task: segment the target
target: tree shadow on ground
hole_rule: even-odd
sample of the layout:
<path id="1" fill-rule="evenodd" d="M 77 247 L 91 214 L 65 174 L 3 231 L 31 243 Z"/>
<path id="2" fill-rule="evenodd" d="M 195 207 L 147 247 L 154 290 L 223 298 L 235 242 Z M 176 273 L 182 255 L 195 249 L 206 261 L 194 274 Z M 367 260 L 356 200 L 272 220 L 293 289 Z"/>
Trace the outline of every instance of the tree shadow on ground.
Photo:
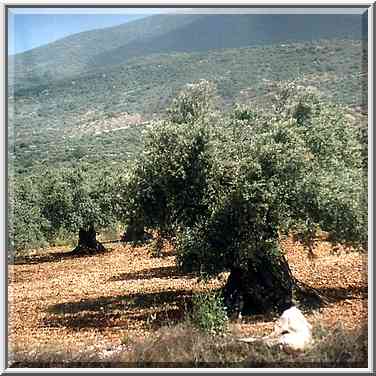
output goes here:
<path id="1" fill-rule="evenodd" d="M 140 271 L 136 272 L 124 273 L 111 277 L 108 281 L 124 281 L 145 279 L 160 278 L 172 278 L 172 279 L 184 277 L 191 278 L 198 277 L 192 273 L 184 273 L 178 270 L 176 266 L 167 266 L 165 267 L 160 267 L 148 269 L 144 269 Z"/>
<path id="2" fill-rule="evenodd" d="M 75 330 L 95 328 L 99 330 L 105 330 L 110 327 L 119 325 L 118 320 L 121 316 L 121 313 L 98 312 L 82 312 L 81 314 L 71 315 L 58 316 L 54 316 L 46 317 L 42 319 L 41 324 L 43 327 L 60 328 L 69 328 Z"/>
<path id="3" fill-rule="evenodd" d="M 94 328 L 100 331 L 105 331 L 111 328 L 120 327 L 130 329 L 134 329 L 139 328 L 156 330 L 163 326 L 177 323 L 182 321 L 186 315 L 185 307 L 181 306 L 170 308 L 166 308 L 160 311 L 155 311 L 149 310 L 146 312 L 141 313 L 136 310 L 112 313 L 107 311 L 90 312 L 84 311 L 78 314 L 67 314 L 62 316 L 54 315 L 44 319 L 40 322 L 43 327 L 58 328 L 69 328 L 75 330 L 89 329 Z"/>
<path id="4" fill-rule="evenodd" d="M 297 291 L 295 295 L 297 299 L 299 308 L 304 312 L 308 312 L 314 310 L 320 309 L 324 306 L 330 305 L 340 301 L 356 299 L 362 300 L 367 299 L 368 291 L 367 286 L 354 286 L 342 287 L 336 286 L 338 287 L 322 287 L 314 288 L 312 292 L 310 289 L 303 291 Z"/>
<path id="5" fill-rule="evenodd" d="M 95 298 L 52 305 L 48 309 L 49 315 L 42 320 L 41 325 L 49 327 L 68 327 L 72 329 L 95 328 L 99 330 L 104 330 L 110 327 L 119 326 L 128 327 L 137 326 L 137 322 L 141 324 L 144 328 L 156 328 L 172 322 L 181 321 L 192 306 L 192 291 L 182 290 L 167 291 Z"/>
<path id="6" fill-rule="evenodd" d="M 367 298 L 368 294 L 368 287 L 364 285 L 365 286 L 333 287 L 322 287 L 317 289 L 321 294 L 327 297 L 334 302 L 345 300 L 358 299 L 362 299 Z"/>
<path id="7" fill-rule="evenodd" d="M 95 256 L 93 255 L 103 254 L 111 251 L 111 248 L 108 248 L 103 251 L 93 251 L 80 254 L 74 253 L 73 250 L 58 252 L 56 252 L 40 255 L 20 256 L 14 259 L 10 264 L 17 265 L 26 265 L 48 263 L 59 262 L 63 260 L 70 259 L 86 257 Z"/>
<path id="8" fill-rule="evenodd" d="M 158 308 L 168 303 L 181 303 L 192 298 L 192 291 L 184 290 L 169 290 L 167 291 L 155 292 L 113 296 L 108 297 L 104 296 L 96 298 L 87 299 L 83 299 L 79 301 L 54 304 L 48 308 L 48 313 L 69 314 L 79 313 L 84 311 L 91 312 L 122 310 L 137 309 L 145 309 L 154 307 Z"/>
<path id="9" fill-rule="evenodd" d="M 152 312 L 154 313 L 148 312 L 140 313 L 136 312 L 129 315 L 128 320 L 135 322 L 143 322 L 146 328 L 156 330 L 163 326 L 176 324 L 183 321 L 187 316 L 189 312 L 187 306 L 183 305 L 179 305 L 171 308 L 164 307 L 161 311 Z"/>

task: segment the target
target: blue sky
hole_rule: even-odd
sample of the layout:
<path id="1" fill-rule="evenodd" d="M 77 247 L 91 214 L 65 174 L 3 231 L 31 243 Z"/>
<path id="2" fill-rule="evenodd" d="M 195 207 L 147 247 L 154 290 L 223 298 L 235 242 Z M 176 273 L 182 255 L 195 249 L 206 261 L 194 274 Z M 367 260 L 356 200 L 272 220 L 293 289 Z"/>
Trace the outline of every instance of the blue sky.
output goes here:
<path id="1" fill-rule="evenodd" d="M 140 12 L 131 14 L 131 9 L 109 13 L 94 12 L 85 10 L 85 13 L 67 9 L 59 12 L 55 10 L 49 11 L 45 9 L 33 9 L 31 13 L 26 9 L 14 9 L 9 12 L 8 23 L 8 53 L 11 54 L 22 52 L 54 41 L 69 35 L 84 31 L 118 25 L 127 22 L 150 15 L 150 13 Z M 152 13 L 158 13 L 150 10 Z"/>

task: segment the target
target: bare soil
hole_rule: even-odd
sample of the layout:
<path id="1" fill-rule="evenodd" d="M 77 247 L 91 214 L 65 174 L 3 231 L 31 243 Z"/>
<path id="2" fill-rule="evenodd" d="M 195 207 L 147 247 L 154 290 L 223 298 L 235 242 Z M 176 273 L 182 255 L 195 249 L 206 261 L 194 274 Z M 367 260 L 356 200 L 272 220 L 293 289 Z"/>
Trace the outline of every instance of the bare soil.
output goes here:
<path id="1" fill-rule="evenodd" d="M 48 249 L 45 253 L 9 266 L 9 350 L 26 350 L 58 346 L 74 351 L 95 350 L 100 354 L 120 346 L 125 350 L 130 342 L 153 334 L 160 327 L 184 320 L 186 310 L 189 306 L 192 294 L 201 291 L 221 288 L 226 281 L 226 273 L 207 283 L 201 282 L 193 275 L 180 273 L 175 267 L 175 256 L 170 248 L 165 248 L 163 257 L 157 258 L 151 256 L 147 247 L 135 247 L 114 243 L 108 245 L 108 252 L 91 256 L 77 257 L 69 256 L 66 249 Z M 330 304 L 306 313 L 307 319 L 313 324 L 319 323 L 328 330 L 341 322 L 345 329 L 355 329 L 366 325 L 368 316 L 367 255 L 353 251 L 349 252 L 342 248 L 334 249 L 325 241 L 319 242 L 315 249 L 315 258 L 310 257 L 300 244 L 289 238 L 283 241 L 283 247 L 293 273 L 298 278 L 332 299 Z M 243 318 L 241 322 L 230 324 L 233 332 L 242 336 L 269 334 L 273 328 L 275 317 L 261 315 Z"/>

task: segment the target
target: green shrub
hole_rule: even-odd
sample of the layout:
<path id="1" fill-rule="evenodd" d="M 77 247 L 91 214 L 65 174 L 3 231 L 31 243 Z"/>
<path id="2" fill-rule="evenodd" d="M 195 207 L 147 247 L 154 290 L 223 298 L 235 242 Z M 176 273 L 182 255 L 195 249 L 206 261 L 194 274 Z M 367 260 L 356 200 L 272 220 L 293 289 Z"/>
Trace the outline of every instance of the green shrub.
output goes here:
<path id="1" fill-rule="evenodd" d="M 256 119 L 257 117 L 257 112 L 255 111 L 251 108 L 245 105 L 242 105 L 236 104 L 233 111 L 233 118 L 240 121 L 252 121 Z"/>
<path id="2" fill-rule="evenodd" d="M 228 319 L 222 296 L 218 293 L 201 293 L 193 296 L 193 309 L 190 320 L 194 326 L 206 333 L 215 334 L 223 333 L 227 329 Z"/>
<path id="3" fill-rule="evenodd" d="M 170 120 L 177 124 L 190 123 L 195 121 L 211 112 L 214 108 L 216 88 L 213 83 L 205 80 L 201 80 L 192 84 L 188 84 L 184 88 L 173 101 L 171 107 L 167 110 Z"/>
<path id="4" fill-rule="evenodd" d="M 172 234 L 179 225 L 191 225 L 197 221 L 199 217 L 206 214 L 207 209 L 205 198 L 207 192 L 210 164 L 210 153 L 208 145 L 209 135 L 205 127 L 199 124 L 193 124 L 187 127 L 168 122 L 156 123 L 146 134 L 144 154 L 130 175 L 129 182 L 125 191 L 121 195 L 123 199 L 124 213 L 132 218 L 136 216 L 143 218 L 145 227 L 159 230 L 162 236 Z"/>

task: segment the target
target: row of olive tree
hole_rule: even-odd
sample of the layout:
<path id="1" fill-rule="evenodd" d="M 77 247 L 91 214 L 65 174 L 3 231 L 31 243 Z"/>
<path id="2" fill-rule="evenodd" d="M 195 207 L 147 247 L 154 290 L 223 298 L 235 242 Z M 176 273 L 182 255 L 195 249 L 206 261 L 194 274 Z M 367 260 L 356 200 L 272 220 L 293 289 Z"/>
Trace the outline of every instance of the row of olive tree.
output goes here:
<path id="1" fill-rule="evenodd" d="M 12 189 L 14 232 L 12 237 L 16 248 L 22 248 L 32 240 L 50 240 L 61 230 L 79 233 L 79 242 L 74 252 L 102 250 L 103 246 L 96 240 L 96 229 L 107 226 L 119 220 L 127 226 L 127 239 L 134 240 L 143 237 L 145 227 L 158 231 L 157 246 L 161 247 L 164 237 L 175 241 L 179 268 L 207 275 L 215 275 L 223 271 L 231 271 L 225 291 L 227 305 L 237 310 L 256 308 L 260 310 L 282 309 L 291 303 L 294 279 L 279 246 L 280 234 L 292 232 L 302 239 L 310 250 L 318 231 L 326 231 L 333 242 L 344 242 L 365 248 L 367 239 L 367 227 L 366 193 L 359 138 L 354 127 L 350 125 L 341 107 L 323 102 L 315 93 L 291 84 L 280 87 L 269 106 L 261 109 L 238 105 L 231 113 L 223 114 L 215 109 L 215 87 L 209 82 L 201 81 L 184 89 L 173 102 L 166 120 L 151 124 L 145 135 L 143 155 L 131 166 L 120 171 L 108 170 L 94 171 L 82 167 L 45 172 L 37 179 L 27 179 Z"/>
<path id="2" fill-rule="evenodd" d="M 113 225 L 117 219 L 116 210 L 119 197 L 114 191 L 119 173 L 112 169 L 100 170 L 84 165 L 79 165 L 73 168 L 52 169 L 42 172 L 38 176 L 14 178 L 10 179 L 10 229 L 10 240 L 12 247 L 17 252 L 30 248 L 53 243 L 62 233 L 71 234 L 78 233 L 78 245 L 73 251 L 79 253 L 85 251 L 99 251 L 104 249 L 102 244 L 96 240 L 96 230 Z"/>

